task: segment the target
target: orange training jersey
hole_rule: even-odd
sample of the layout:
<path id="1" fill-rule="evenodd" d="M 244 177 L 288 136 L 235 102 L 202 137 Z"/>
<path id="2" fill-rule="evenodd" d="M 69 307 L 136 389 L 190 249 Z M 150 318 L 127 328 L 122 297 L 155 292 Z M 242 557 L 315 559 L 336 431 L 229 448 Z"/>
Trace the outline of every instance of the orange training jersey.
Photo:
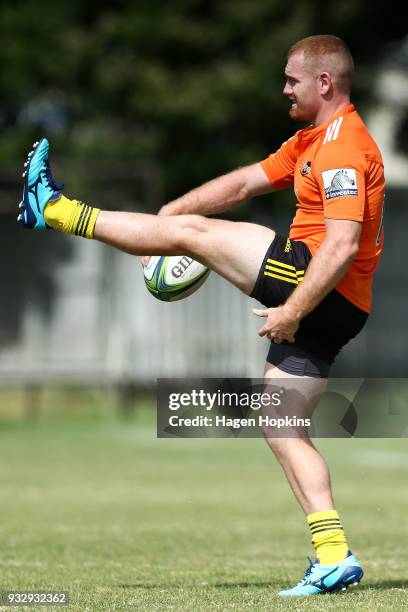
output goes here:
<path id="1" fill-rule="evenodd" d="M 301 129 L 276 152 L 260 163 L 276 191 L 293 186 L 297 200 L 296 214 L 291 225 L 289 238 L 305 242 L 314 256 L 326 235 L 325 218 L 354 220 L 362 223 L 359 251 L 345 275 L 336 287 L 338 291 L 359 308 L 367 312 L 371 309 L 373 276 L 379 262 L 383 241 L 382 219 L 385 181 L 381 153 L 353 105 L 349 104 L 336 113 L 329 121 L 319 127 Z"/>

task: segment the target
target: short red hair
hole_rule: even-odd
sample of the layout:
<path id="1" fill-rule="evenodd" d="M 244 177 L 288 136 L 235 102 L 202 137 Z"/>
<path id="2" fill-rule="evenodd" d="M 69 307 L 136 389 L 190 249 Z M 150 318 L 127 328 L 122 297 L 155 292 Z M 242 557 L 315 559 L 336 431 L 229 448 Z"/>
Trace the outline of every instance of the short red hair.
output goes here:
<path id="1" fill-rule="evenodd" d="M 339 91 L 346 93 L 350 93 L 354 70 L 354 62 L 350 51 L 344 41 L 338 37 L 331 35 L 317 35 L 304 38 L 292 45 L 288 52 L 288 59 L 294 54 L 303 52 L 305 60 L 305 64 L 313 71 L 327 71 L 332 75 Z"/>

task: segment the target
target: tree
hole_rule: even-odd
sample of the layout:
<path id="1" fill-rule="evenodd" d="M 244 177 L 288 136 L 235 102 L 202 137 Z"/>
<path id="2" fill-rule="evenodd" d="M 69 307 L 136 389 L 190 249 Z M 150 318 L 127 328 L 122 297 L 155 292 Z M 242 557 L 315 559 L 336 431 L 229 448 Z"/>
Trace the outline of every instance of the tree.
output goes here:
<path id="1" fill-rule="evenodd" d="M 80 159 L 150 160 L 153 165 L 162 168 L 166 200 L 207 179 L 235 167 L 264 158 L 293 132 L 286 103 L 282 96 L 284 64 L 288 47 L 297 39 L 315 33 L 334 33 L 347 41 L 357 61 L 356 100 L 362 103 L 370 102 L 370 89 L 376 65 L 387 42 L 406 34 L 398 14 L 382 2 L 374 4 L 357 0 L 343 3 L 300 0 L 291 3 L 281 0 L 174 0 L 170 3 L 156 0 L 105 2 L 71 0 L 68 4 L 48 0 L 6 1 L 0 6 L 0 29 L 2 36 L 0 90 L 3 102 L 0 158 L 5 162 L 21 159 L 31 138 L 44 134 L 50 136 L 58 153 Z"/>

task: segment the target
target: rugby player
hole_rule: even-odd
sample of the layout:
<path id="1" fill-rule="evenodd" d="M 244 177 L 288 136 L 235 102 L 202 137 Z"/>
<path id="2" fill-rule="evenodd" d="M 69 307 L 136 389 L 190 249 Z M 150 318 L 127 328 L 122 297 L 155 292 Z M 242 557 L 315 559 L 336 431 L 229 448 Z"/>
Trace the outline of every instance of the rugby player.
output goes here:
<path id="1" fill-rule="evenodd" d="M 236 170 L 200 186 L 161 208 L 159 215 L 103 211 L 63 195 L 61 186 L 54 182 L 48 160 L 48 143 L 46 139 L 36 144 L 26 163 L 25 185 L 19 220 L 26 227 L 37 229 L 50 227 L 63 232 L 101 241 L 133 255 L 190 255 L 221 275 L 245 293 L 266 306 L 253 312 L 266 319 L 259 333 L 271 340 L 265 367 L 265 385 L 270 388 L 274 379 L 287 380 L 287 389 L 299 388 L 302 392 L 292 395 L 293 407 L 299 414 L 312 410 L 324 389 L 331 366 L 341 348 L 363 328 L 371 308 L 373 275 L 379 262 L 383 242 L 382 217 L 384 190 L 384 170 L 380 152 L 349 98 L 354 67 L 350 52 L 342 39 L 329 35 L 318 35 L 299 40 L 288 52 L 283 93 L 290 101 L 290 118 L 308 124 L 265 160 Z M 268 443 L 281 464 L 291 487 L 306 516 L 316 554 L 298 585 L 279 592 L 281 596 L 310 595 L 344 589 L 359 582 L 363 574 L 361 565 L 349 549 L 339 516 L 334 506 L 328 467 L 308 436 L 304 435 L 285 438 L 267 437 Z M 255 224 L 209 218 L 205 216 L 224 211 L 248 198 L 285 188 L 295 188 L 296 212 L 288 236 L 279 235 L 271 229 Z"/>

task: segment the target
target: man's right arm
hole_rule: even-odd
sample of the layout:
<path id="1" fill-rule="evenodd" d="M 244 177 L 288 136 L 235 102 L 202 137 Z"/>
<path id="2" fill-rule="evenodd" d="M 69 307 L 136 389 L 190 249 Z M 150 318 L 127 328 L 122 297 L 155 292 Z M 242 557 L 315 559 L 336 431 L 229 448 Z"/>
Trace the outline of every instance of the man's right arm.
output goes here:
<path id="1" fill-rule="evenodd" d="M 171 215 L 192 214 L 207 215 L 220 213 L 229 209 L 235 205 L 252 197 L 273 191 L 272 184 L 259 162 L 236 170 L 208 182 L 165 205 L 159 210 L 159 215 Z"/>

